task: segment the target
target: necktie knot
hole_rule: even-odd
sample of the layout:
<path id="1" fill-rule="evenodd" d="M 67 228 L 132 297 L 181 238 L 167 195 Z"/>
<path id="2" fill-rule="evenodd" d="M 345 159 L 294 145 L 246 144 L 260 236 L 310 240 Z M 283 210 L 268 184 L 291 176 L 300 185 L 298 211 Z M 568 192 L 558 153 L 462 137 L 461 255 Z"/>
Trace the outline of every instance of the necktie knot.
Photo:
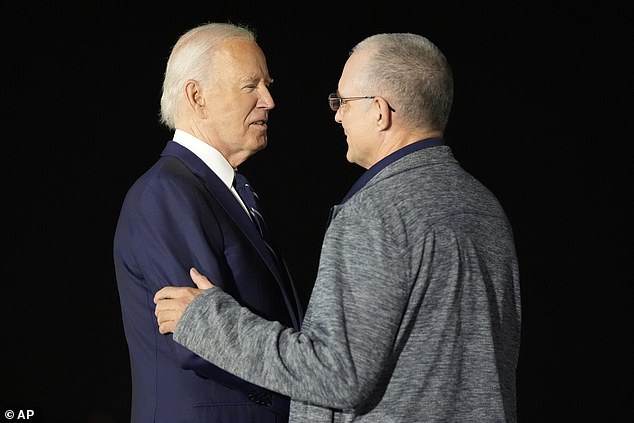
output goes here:
<path id="1" fill-rule="evenodd" d="M 234 186 L 238 194 L 243 201 L 248 210 L 250 216 L 257 228 L 261 236 L 266 240 L 268 237 L 266 226 L 258 203 L 259 201 L 257 194 L 253 190 L 246 177 L 242 174 L 236 171 L 234 179 Z"/>
<path id="2" fill-rule="evenodd" d="M 236 171 L 234 179 L 234 186 L 239 195 L 249 210 L 250 211 L 254 210 L 258 210 L 257 197 L 250 184 L 246 177 L 242 174 Z"/>

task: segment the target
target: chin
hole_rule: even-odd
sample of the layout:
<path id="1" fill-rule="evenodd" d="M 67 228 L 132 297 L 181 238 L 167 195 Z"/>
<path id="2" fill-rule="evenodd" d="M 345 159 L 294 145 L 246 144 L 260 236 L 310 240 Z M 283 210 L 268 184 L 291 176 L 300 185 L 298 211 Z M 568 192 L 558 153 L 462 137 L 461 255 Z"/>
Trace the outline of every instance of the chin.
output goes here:
<path id="1" fill-rule="evenodd" d="M 259 139 L 257 141 L 257 147 L 256 147 L 258 151 L 264 149 L 268 145 L 268 141 L 267 137 L 263 137 L 265 138 Z"/>

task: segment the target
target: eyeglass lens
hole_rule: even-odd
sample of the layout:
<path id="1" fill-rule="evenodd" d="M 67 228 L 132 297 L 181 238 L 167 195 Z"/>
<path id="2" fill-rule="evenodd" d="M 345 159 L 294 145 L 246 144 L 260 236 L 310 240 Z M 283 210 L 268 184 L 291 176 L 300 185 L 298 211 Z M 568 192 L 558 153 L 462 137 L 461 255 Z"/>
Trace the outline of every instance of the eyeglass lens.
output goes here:
<path id="1" fill-rule="evenodd" d="M 341 98 L 337 96 L 337 93 L 333 93 L 328 96 L 329 105 L 331 109 L 331 110 L 336 111 L 340 108 L 341 104 Z"/>

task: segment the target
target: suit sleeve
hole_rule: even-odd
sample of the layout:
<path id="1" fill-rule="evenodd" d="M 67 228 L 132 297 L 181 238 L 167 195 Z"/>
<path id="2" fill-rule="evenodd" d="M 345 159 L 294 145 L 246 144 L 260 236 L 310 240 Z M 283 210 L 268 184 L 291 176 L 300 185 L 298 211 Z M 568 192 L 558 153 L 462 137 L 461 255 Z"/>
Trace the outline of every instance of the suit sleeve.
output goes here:
<path id="1" fill-rule="evenodd" d="M 149 307 L 153 317 L 154 305 L 152 301 L 154 295 L 158 290 L 167 285 L 194 286 L 189 275 L 189 269 L 194 266 L 209 273 L 211 279 L 221 287 L 228 277 L 223 248 L 221 228 L 208 197 L 202 186 L 195 181 L 193 175 L 183 174 L 176 178 L 171 174 L 155 181 L 147 186 L 139 202 L 138 213 L 135 219 L 138 225 L 137 238 L 137 262 L 146 284 Z M 172 340 L 172 335 L 159 335 L 165 337 L 174 356 L 180 367 L 193 371 L 201 377 L 212 379 L 232 389 L 245 390 L 253 390 L 252 385 L 217 367 Z"/>

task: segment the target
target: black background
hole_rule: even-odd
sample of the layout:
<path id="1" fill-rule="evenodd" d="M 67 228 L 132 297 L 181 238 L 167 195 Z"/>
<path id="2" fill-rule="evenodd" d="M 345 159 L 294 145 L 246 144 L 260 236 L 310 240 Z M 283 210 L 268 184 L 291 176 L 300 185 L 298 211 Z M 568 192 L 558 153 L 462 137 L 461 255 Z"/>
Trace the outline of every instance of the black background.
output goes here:
<path id="1" fill-rule="evenodd" d="M 275 82 L 271 91 L 277 103 L 269 124 L 269 146 L 242 166 L 263 199 L 268 220 L 307 299 L 310 294 L 329 206 L 338 202 L 363 169 L 345 162 L 345 136 L 326 103 L 327 94 L 334 91 L 349 49 L 360 40 L 377 32 L 414 32 L 427 36 L 445 52 L 455 73 L 455 101 L 446 137 L 460 163 L 498 195 L 514 227 L 522 279 L 523 327 L 518 379 L 519 421 L 615 421 L 632 412 L 632 333 L 630 323 L 632 299 L 629 239 L 631 213 L 626 208 L 632 196 L 630 157 L 632 96 L 631 46 L 624 46 L 631 20 L 628 3 L 590 2 L 557 7 L 550 3 L 426 1 L 352 5 L 342 2 L 271 4 L 264 2 L 174 2 L 120 3 L 89 1 L 71 3 L 4 1 L 0 7 L 2 39 L 3 221 L 2 340 L 1 409 L 35 408 L 42 420 L 52 422 L 126 422 L 129 418 L 130 388 L 129 368 L 112 262 L 112 238 L 122 199 L 132 182 L 155 161 L 171 133 L 158 123 L 160 90 L 165 63 L 174 42 L 186 29 L 210 21 L 246 24 L 256 30 Z"/>

